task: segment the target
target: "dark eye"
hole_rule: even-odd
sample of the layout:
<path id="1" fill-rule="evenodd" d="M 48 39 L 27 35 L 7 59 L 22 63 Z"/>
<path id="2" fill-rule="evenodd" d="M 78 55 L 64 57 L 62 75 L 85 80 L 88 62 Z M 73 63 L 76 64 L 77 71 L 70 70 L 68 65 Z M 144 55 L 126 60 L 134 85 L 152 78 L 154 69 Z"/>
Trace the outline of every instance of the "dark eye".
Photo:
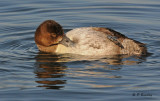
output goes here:
<path id="1" fill-rule="evenodd" d="M 50 34 L 52 38 L 55 38 L 57 35 L 53 33 Z"/>
<path id="2" fill-rule="evenodd" d="M 69 42 L 67 39 L 66 42 Z"/>

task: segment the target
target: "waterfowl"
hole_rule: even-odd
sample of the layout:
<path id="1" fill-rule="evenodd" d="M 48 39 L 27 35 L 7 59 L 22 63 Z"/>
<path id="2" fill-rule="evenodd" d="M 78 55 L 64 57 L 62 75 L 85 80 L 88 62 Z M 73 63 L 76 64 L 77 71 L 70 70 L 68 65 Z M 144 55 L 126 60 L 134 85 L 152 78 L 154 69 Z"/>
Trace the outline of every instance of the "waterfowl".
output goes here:
<path id="1" fill-rule="evenodd" d="M 39 50 L 44 52 L 53 53 L 62 53 L 60 54 L 69 53 L 84 55 L 117 55 L 121 54 L 136 55 L 145 55 L 147 52 L 147 48 L 146 50 L 145 44 L 142 43 L 129 38 L 122 34 L 116 31 L 109 28 L 93 27 L 86 27 L 76 28 L 70 31 L 65 34 L 64 33 L 62 26 L 60 24 L 53 20 L 46 20 L 37 27 L 35 34 L 35 42 Z"/>

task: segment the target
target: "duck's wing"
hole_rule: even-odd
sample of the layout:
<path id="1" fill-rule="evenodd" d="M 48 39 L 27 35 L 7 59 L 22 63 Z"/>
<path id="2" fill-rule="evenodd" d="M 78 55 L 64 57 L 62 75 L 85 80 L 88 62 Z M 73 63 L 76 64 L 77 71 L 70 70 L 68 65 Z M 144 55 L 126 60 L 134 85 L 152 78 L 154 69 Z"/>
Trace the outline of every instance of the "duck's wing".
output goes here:
<path id="1" fill-rule="evenodd" d="M 135 40 L 131 39 L 120 33 L 116 31 L 109 28 L 99 28 L 95 27 L 94 30 L 102 32 L 106 34 L 107 38 L 117 45 L 123 49 L 127 50 L 128 52 L 133 53 L 139 51 L 139 53 L 143 54 L 147 54 L 147 47 L 146 49 L 145 44 Z M 127 47 L 128 47 L 128 48 L 124 48 Z"/>
<path id="2" fill-rule="evenodd" d="M 117 45 L 122 48 L 125 48 L 123 46 L 120 42 L 116 36 L 108 35 L 107 34 L 107 38 L 111 41 Z"/>
<path id="3" fill-rule="evenodd" d="M 100 28 L 96 27 L 92 29 L 95 29 L 93 30 L 99 31 L 105 33 L 108 39 L 117 45 L 122 48 L 124 48 L 122 44 L 121 43 L 123 39 L 128 38 L 126 36 L 116 31 L 109 28 Z"/>
<path id="4" fill-rule="evenodd" d="M 112 35 L 118 38 L 119 39 L 129 39 L 131 38 L 129 38 L 122 34 L 112 29 L 109 28 L 105 28 L 108 29 L 111 33 L 112 31 L 112 33 L 111 37 Z M 145 44 L 135 40 L 131 39 L 136 43 L 140 46 L 143 47 L 145 47 Z"/>

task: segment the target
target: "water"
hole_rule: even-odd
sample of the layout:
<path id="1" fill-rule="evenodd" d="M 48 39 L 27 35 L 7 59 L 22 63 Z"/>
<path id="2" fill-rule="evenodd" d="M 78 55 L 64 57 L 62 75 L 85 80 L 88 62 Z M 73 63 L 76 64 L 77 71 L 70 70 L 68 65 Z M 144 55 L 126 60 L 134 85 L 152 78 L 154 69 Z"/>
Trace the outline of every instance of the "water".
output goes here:
<path id="1" fill-rule="evenodd" d="M 0 74 L 0 101 L 78 101 L 114 101 L 118 100 L 127 101 L 137 100 L 150 101 L 160 101 L 159 93 L 160 87 L 160 43 L 160 28 L 159 30 L 160 22 L 160 0 L 120 0 L 116 1 L 102 0 L 83 0 L 79 1 L 71 0 L 27 0 L 18 0 L 14 1 L 8 0 L 0 0 Z M 53 55 L 39 52 L 34 41 L 34 32 L 40 23 L 48 19 L 53 19 L 58 22 L 63 26 L 65 32 L 77 27 L 93 26 L 113 28 L 129 37 L 144 43 L 146 43 L 148 50 L 153 55 L 142 57 L 113 56 L 99 57 L 85 57 L 68 54 L 60 55 Z"/>

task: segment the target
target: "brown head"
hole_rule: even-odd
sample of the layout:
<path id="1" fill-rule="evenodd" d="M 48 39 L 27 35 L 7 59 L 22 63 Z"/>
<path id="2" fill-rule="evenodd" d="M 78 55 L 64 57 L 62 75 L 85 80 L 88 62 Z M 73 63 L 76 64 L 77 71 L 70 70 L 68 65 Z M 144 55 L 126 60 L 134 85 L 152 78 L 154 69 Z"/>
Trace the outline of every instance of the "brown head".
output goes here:
<path id="1" fill-rule="evenodd" d="M 56 22 L 52 20 L 47 20 L 45 21 L 41 24 L 39 26 L 36 30 L 35 35 L 35 41 L 40 51 L 46 51 L 47 53 L 47 49 L 51 47 L 52 45 L 52 48 L 56 48 L 58 44 L 62 39 L 62 38 L 64 35 L 64 33 L 61 25 Z"/>
<path id="2" fill-rule="evenodd" d="M 55 52 L 58 45 L 59 44 L 63 44 L 63 45 L 68 47 L 68 46 L 72 44 L 72 41 L 68 38 L 66 37 L 64 33 L 61 25 L 56 22 L 52 20 L 47 20 L 45 21 L 41 24 L 39 26 L 36 30 L 35 35 L 35 41 L 40 51 L 49 52 Z"/>

